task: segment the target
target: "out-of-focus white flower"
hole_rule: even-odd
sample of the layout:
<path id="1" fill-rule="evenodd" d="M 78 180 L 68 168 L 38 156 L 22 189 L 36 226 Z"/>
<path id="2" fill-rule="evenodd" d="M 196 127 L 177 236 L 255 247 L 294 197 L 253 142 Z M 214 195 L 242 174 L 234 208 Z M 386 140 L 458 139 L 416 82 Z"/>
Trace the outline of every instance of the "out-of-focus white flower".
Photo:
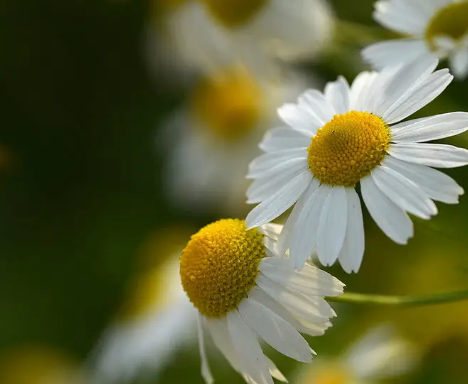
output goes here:
<path id="1" fill-rule="evenodd" d="M 363 57 L 377 69 L 381 69 L 386 66 L 423 58 L 430 56 L 443 59 L 448 58 L 450 67 L 455 76 L 459 78 L 465 78 L 468 74 L 468 1 L 458 0 L 381 0 L 376 2 L 374 16 L 375 20 L 384 26 L 408 37 L 372 44 L 363 50 Z"/>
<path id="2" fill-rule="evenodd" d="M 62 352 L 46 346 L 38 345 L 23 345 L 3 352 L 0 358 L 0 384 L 97 384 L 92 382 L 79 367 L 78 363 Z"/>
<path id="3" fill-rule="evenodd" d="M 209 331 L 216 346 L 236 371 L 250 384 L 273 384 L 272 376 L 282 381 L 287 381 L 273 363 L 264 354 L 257 338 L 261 338 L 284 355 L 302 362 L 310 362 L 314 353 L 300 333 L 316 336 L 321 335 L 331 326 L 330 319 L 336 314 L 325 300 L 324 296 L 337 296 L 342 293 L 344 284 L 324 271 L 307 264 L 301 272 L 295 271 L 289 259 L 279 258 L 276 252 L 276 242 L 282 226 L 269 224 L 247 232 L 244 220 L 224 219 L 208 225 L 191 237 L 180 258 L 180 273 L 183 287 L 190 300 L 199 312 L 199 343 L 202 362 L 202 374 L 206 383 L 211 384 L 213 380 L 209 367 L 204 345 L 204 328 Z"/>
<path id="4" fill-rule="evenodd" d="M 297 76 L 287 78 L 281 83 L 266 81 L 254 76 L 242 66 L 231 66 L 222 69 L 203 79 L 196 85 L 189 97 L 188 103 L 172 117 L 157 139 L 159 150 L 167 155 L 164 171 L 164 183 L 169 197 L 180 206 L 193 210 L 220 209 L 232 214 L 244 213 L 246 208 L 244 197 L 247 182 L 245 175 L 249 162 L 259 153 L 258 142 L 266 130 L 279 122 L 275 111 L 276 107 L 287 100 L 294 100 L 304 83 L 304 79 Z"/>
<path id="5" fill-rule="evenodd" d="M 297 376 L 291 383 L 295 384 L 370 384 L 378 380 L 391 378 L 407 373 L 414 368 L 417 361 L 417 354 L 415 348 L 406 340 L 397 335 L 391 326 L 381 326 L 372 330 L 366 334 L 352 346 L 343 355 L 331 358 L 321 355 L 316 358 L 313 364 L 301 370 Z"/>
<path id="6" fill-rule="evenodd" d="M 322 265 L 331 265 L 338 261 L 346 272 L 357 272 L 361 266 L 365 245 L 361 203 L 355 187 L 360 184 L 362 198 L 374 220 L 389 238 L 399 244 L 405 244 L 413 234 L 413 224 L 407 212 L 426 220 L 438 213 L 434 200 L 452 204 L 458 203 L 458 198 L 464 191 L 452 178 L 432 168 L 451 168 L 468 165 L 468 150 L 444 144 L 434 144 L 426 142 L 460 134 L 468 129 L 468 112 L 458 112 L 443 114 L 415 120 L 403 121 L 440 95 L 453 79 L 446 68 L 433 73 L 438 64 L 438 60 L 429 58 L 404 65 L 389 67 L 380 72 L 362 72 L 350 86 L 344 78 L 326 85 L 324 93 L 311 89 L 299 97 L 297 104 L 287 104 L 279 109 L 279 114 L 287 126 L 272 129 L 265 136 L 260 146 L 266 153 L 251 162 L 248 177 L 255 180 L 247 191 L 248 203 L 260 203 L 247 215 L 246 224 L 251 228 L 270 222 L 295 205 L 286 223 L 280 239 L 282 255 L 288 248 L 298 270 L 315 250 Z"/>
<path id="7" fill-rule="evenodd" d="M 187 298 L 181 286 L 179 274 L 179 263 L 180 252 L 174 252 L 168 256 L 166 261 L 140 274 L 132 287 L 128 301 L 124 303 L 123 312 L 115 322 L 104 333 L 91 359 L 95 379 L 103 384 L 118 383 L 126 382 L 139 375 L 150 375 L 156 378 L 158 374 L 182 347 L 195 341 L 196 323 L 197 313 Z M 160 251 L 164 253 L 163 246 Z"/>
<path id="8" fill-rule="evenodd" d="M 277 58 L 287 60 L 312 59 L 325 47 L 332 36 L 334 23 L 331 9 L 328 3 L 324 0 L 185 0 L 163 10 L 149 30 L 147 45 L 150 51 L 150 58 L 153 63 L 159 63 L 166 71 L 180 73 L 185 71 L 206 73 L 221 65 L 226 65 L 239 59 L 248 65 L 250 69 L 264 74 L 275 72 L 273 62 Z"/>

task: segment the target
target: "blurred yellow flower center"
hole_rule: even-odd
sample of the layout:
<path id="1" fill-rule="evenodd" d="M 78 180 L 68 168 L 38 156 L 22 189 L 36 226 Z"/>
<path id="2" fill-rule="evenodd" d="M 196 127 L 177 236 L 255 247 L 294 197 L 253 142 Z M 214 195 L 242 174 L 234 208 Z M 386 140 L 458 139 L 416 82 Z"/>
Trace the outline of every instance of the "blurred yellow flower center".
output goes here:
<path id="1" fill-rule="evenodd" d="M 259 85 L 253 77 L 246 71 L 242 69 L 236 68 L 220 73 L 212 77 L 206 78 L 199 83 L 194 90 L 192 96 L 192 110 L 194 115 L 202 124 L 208 128 L 218 137 L 222 139 L 231 141 L 240 139 L 253 130 L 261 118 L 263 110 L 263 102 L 264 98 Z"/>
<path id="2" fill-rule="evenodd" d="M 221 24 L 227 27 L 237 27 L 246 23 L 265 7 L 270 0 L 201 0 L 205 5 L 213 17 Z"/>
<path id="3" fill-rule="evenodd" d="M 258 266 L 261 258 L 265 256 L 265 247 L 262 242 L 263 236 L 255 229 L 246 231 L 245 221 L 233 219 L 223 219 L 201 229 L 197 234 L 193 235 L 183 252 L 180 261 L 180 274 L 183 287 L 191 301 L 200 313 L 208 317 L 222 317 L 232 310 L 236 309 L 254 285 L 259 271 Z"/>
<path id="4" fill-rule="evenodd" d="M 337 185 L 352 187 L 363 177 L 369 174 L 372 169 L 379 165 L 384 158 L 390 142 L 390 132 L 388 126 L 381 118 L 366 112 L 351 111 L 340 115 L 335 115 L 333 119 L 317 131 L 308 149 L 308 162 L 310 170 L 321 183 L 329 185 Z"/>
<path id="5" fill-rule="evenodd" d="M 314 370 L 311 374 L 311 381 L 315 384 L 348 384 L 354 382 L 352 376 L 348 370 L 341 366 L 337 364 L 333 364 L 323 369 Z M 303 381 L 306 383 L 308 381 Z"/>
<path id="6" fill-rule="evenodd" d="M 435 50 L 437 46 L 434 41 L 435 37 L 444 36 L 449 37 L 455 40 L 460 40 L 468 34 L 468 1 L 461 1 L 463 2 L 452 3 L 440 9 L 433 17 L 430 21 L 426 29 L 425 35 L 431 49 Z"/>

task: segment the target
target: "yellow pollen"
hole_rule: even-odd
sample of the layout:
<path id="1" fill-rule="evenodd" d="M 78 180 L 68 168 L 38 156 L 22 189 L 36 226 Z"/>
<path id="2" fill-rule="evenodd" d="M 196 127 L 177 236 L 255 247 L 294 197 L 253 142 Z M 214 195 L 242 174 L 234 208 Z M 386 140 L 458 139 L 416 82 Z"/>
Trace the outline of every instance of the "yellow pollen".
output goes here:
<path id="1" fill-rule="evenodd" d="M 223 219 L 206 226 L 193 236 L 182 253 L 180 260 L 180 274 L 183 287 L 190 300 L 200 313 L 208 317 L 222 317 L 232 310 L 236 309 L 255 284 L 256 279 L 259 272 L 258 266 L 261 258 L 265 256 L 265 247 L 262 242 L 263 236 L 257 229 L 246 231 L 245 222 L 237 219 Z"/>
<path id="2" fill-rule="evenodd" d="M 322 184 L 352 187 L 362 178 L 369 174 L 371 170 L 380 164 L 384 158 L 390 142 L 390 132 L 388 126 L 381 118 L 366 112 L 349 111 L 345 114 L 335 115 L 333 119 L 317 131 L 308 149 L 308 162 L 310 170 Z"/>
<path id="3" fill-rule="evenodd" d="M 452 3 L 442 8 L 433 16 L 428 25 L 425 32 L 425 36 L 431 49 L 436 51 L 437 47 L 434 40 L 436 37 L 443 36 L 449 37 L 455 40 L 461 40 L 468 34 L 468 1 L 464 1 L 462 2 Z"/>
<path id="4" fill-rule="evenodd" d="M 233 28 L 244 25 L 266 6 L 270 0 L 201 0 L 213 17 L 222 25 L 229 28 Z"/>
<path id="5" fill-rule="evenodd" d="M 238 67 L 229 69 L 203 80 L 195 87 L 191 99 L 192 112 L 196 118 L 212 131 L 215 135 L 224 140 L 231 141 L 240 139 L 253 130 L 262 117 L 264 96 L 260 87 L 256 80 L 245 70 Z"/>

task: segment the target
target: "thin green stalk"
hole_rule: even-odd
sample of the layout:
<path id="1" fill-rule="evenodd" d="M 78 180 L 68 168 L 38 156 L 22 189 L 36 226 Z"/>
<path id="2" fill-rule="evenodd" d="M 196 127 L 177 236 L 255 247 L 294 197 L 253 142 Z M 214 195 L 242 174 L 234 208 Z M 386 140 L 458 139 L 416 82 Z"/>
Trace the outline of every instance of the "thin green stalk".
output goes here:
<path id="1" fill-rule="evenodd" d="M 417 306 L 442 304 L 465 300 L 468 300 L 468 290 L 458 291 L 432 294 L 428 295 L 414 296 L 393 296 L 355 293 L 344 293 L 343 295 L 336 297 L 327 297 L 328 301 L 354 304 L 375 305 L 413 306 Z"/>

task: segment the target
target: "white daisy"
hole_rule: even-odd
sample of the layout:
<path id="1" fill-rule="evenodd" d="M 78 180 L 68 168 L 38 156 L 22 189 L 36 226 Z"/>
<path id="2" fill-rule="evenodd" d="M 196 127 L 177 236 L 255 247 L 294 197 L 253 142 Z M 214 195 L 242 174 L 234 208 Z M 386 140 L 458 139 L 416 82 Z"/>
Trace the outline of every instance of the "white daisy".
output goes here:
<path id="1" fill-rule="evenodd" d="M 273 384 L 272 376 L 285 382 L 284 377 L 275 366 L 263 353 L 258 340 L 260 338 L 285 355 L 302 362 L 311 362 L 313 352 L 299 332 L 315 336 L 323 334 L 331 325 L 329 320 L 335 313 L 323 297 L 341 295 L 344 285 L 329 274 L 309 265 L 300 272 L 296 272 L 288 259 L 276 257 L 276 242 L 281 226 L 269 224 L 247 232 L 244 220 L 224 219 L 206 226 L 193 236 L 182 253 L 180 261 L 180 273 L 183 286 L 190 300 L 199 312 L 199 342 L 202 361 L 202 375 L 207 383 L 213 382 L 205 353 L 203 331 L 207 329 L 217 347 L 236 371 L 250 384 Z"/>
<path id="2" fill-rule="evenodd" d="M 166 365 L 182 347 L 193 341 L 192 335 L 196 327 L 197 313 L 187 298 L 180 284 L 178 258 L 181 250 L 159 266 L 151 269 L 139 276 L 131 292 L 129 300 L 125 303 L 123 312 L 115 322 L 105 332 L 91 358 L 94 378 L 101 384 L 127 382 L 135 377 L 145 374 L 155 378 Z"/>
<path id="3" fill-rule="evenodd" d="M 295 260 L 295 267 L 299 269 L 315 250 L 322 265 L 333 265 L 338 259 L 346 272 L 358 271 L 364 252 L 364 232 L 360 200 L 355 189 L 359 182 L 363 199 L 372 217 L 389 238 L 403 245 L 413 234 L 413 224 L 406 212 L 427 220 L 438 212 L 433 200 L 455 205 L 463 190 L 454 180 L 431 167 L 450 168 L 468 164 L 468 150 L 448 145 L 424 143 L 428 141 L 456 135 L 468 130 L 468 113 L 458 112 L 401 122 L 433 100 L 445 89 L 452 79 L 447 69 L 433 72 L 439 62 L 431 59 L 418 61 L 402 66 L 390 67 L 379 73 L 362 72 L 349 87 L 344 77 L 328 84 L 324 93 L 314 90 L 306 91 L 298 100 L 298 104 L 287 104 L 279 109 L 279 114 L 288 126 L 276 128 L 267 133 L 259 147 L 266 152 L 250 164 L 248 177 L 255 180 L 247 191 L 248 203 L 261 203 L 251 211 L 246 220 L 248 228 L 259 226 L 276 218 L 296 203 L 281 235 L 281 253 L 288 249 Z"/>
<path id="4" fill-rule="evenodd" d="M 277 104 L 296 99 L 305 80 L 298 76 L 286 78 L 284 82 L 273 83 L 254 76 L 243 66 L 229 66 L 225 68 L 220 68 L 210 76 L 202 79 L 192 91 L 186 104 L 177 111 L 157 138 L 159 151 L 166 155 L 163 172 L 164 185 L 168 197 L 178 206 L 191 210 L 210 210 L 226 212 L 233 215 L 245 214 L 247 210 L 244 197 L 248 185 L 245 175 L 249 162 L 259 154 L 257 143 L 270 126 L 279 123 L 275 110 Z"/>
<path id="5" fill-rule="evenodd" d="M 162 63 L 162 67 L 169 71 L 183 72 L 184 68 L 190 72 L 208 72 L 219 65 L 225 65 L 235 60 L 240 60 L 248 65 L 250 69 L 262 74 L 275 72 L 274 60 L 278 58 L 286 60 L 311 59 L 324 49 L 333 33 L 334 25 L 332 11 L 326 0 L 238 0 L 234 1 L 218 0 L 171 0 L 172 6 L 158 13 L 158 17 L 149 31 L 148 45 L 152 61 Z"/>
<path id="6" fill-rule="evenodd" d="M 465 78 L 468 74 L 468 1 L 464 0 L 381 0 L 376 2 L 374 16 L 375 20 L 384 26 L 408 37 L 373 44 L 363 50 L 363 58 L 372 64 L 375 68 L 380 69 L 388 65 L 406 62 L 425 57 L 448 58 L 451 70 L 457 78 Z"/>
<path id="7" fill-rule="evenodd" d="M 344 353 L 340 356 L 333 358 L 325 356 L 319 356 L 312 366 L 304 368 L 292 382 L 296 384 L 369 384 L 378 380 L 394 378 L 410 371 L 416 365 L 417 355 L 415 348 L 406 340 L 396 335 L 394 329 L 389 326 L 380 326 L 367 333 Z"/>

